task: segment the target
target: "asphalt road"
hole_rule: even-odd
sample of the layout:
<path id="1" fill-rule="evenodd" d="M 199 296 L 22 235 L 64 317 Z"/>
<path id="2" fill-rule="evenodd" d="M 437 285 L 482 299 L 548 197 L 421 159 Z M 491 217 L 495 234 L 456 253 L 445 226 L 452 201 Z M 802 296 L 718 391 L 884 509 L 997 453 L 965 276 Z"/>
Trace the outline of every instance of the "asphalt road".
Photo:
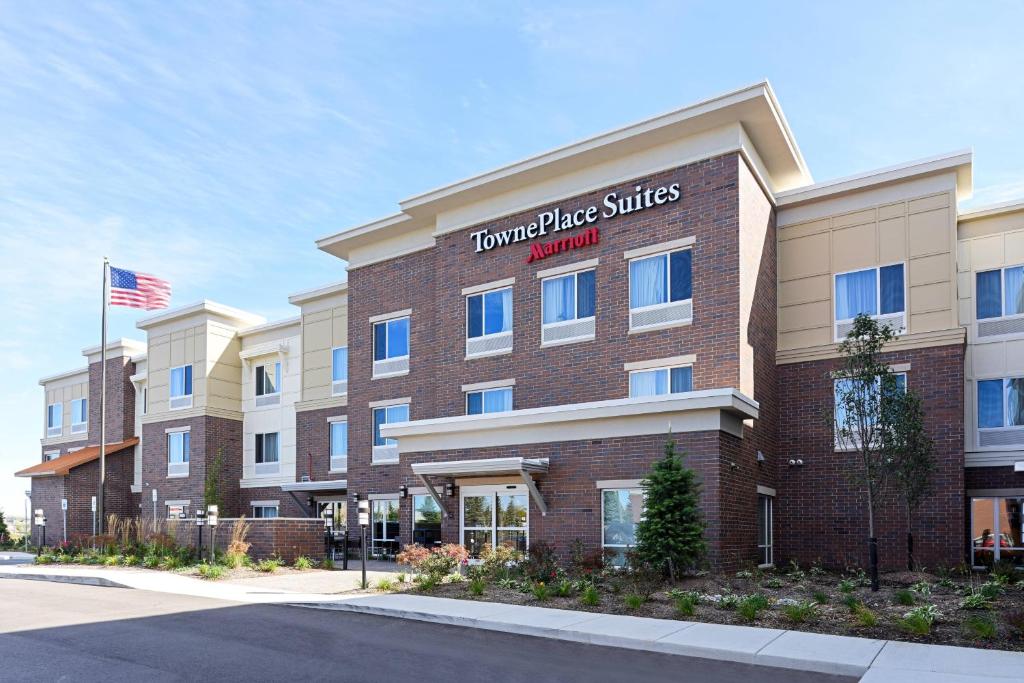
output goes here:
<path id="1" fill-rule="evenodd" d="M 375 683 L 383 681 L 449 682 L 497 681 L 668 681 L 768 683 L 843 682 L 854 679 L 596 646 L 374 616 L 273 605 L 244 605 L 170 594 L 0 578 L 0 681 L 267 681 L 330 680 Z"/>

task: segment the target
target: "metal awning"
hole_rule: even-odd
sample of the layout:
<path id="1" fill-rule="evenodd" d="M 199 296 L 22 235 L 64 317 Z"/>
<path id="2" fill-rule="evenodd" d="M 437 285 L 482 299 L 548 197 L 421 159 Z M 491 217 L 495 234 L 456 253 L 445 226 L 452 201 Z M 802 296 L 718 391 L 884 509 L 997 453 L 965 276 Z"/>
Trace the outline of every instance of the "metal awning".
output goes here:
<path id="1" fill-rule="evenodd" d="M 347 490 L 347 480 L 322 480 L 320 481 L 292 482 L 281 484 L 280 487 L 282 491 L 288 492 L 336 490 Z"/>
<path id="2" fill-rule="evenodd" d="M 546 515 L 547 507 L 531 475 L 549 472 L 549 458 L 537 458 L 507 457 L 485 459 L 415 463 L 411 464 L 413 472 L 419 479 L 447 518 L 448 514 L 440 496 L 426 477 L 433 476 L 443 476 L 447 477 L 513 475 L 520 477 L 540 510 L 542 515 Z"/>

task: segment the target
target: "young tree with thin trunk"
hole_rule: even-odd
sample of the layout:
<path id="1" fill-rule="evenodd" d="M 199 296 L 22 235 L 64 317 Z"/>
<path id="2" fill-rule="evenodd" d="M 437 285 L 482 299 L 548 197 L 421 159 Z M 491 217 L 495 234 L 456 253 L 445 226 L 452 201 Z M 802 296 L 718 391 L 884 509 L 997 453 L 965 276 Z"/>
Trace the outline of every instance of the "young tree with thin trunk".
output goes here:
<path id="1" fill-rule="evenodd" d="M 897 379 L 887 364 L 881 361 L 882 350 L 895 336 L 891 328 L 878 322 L 868 315 L 860 314 L 854 320 L 852 329 L 839 345 L 842 362 L 841 367 L 831 375 L 834 382 L 834 408 L 830 416 L 837 450 L 852 453 L 857 467 L 851 473 L 851 481 L 865 493 L 868 524 L 869 565 L 872 589 L 878 591 L 878 552 L 875 525 L 878 506 L 889 472 L 883 447 L 883 435 L 889 428 L 887 422 L 888 412 L 883 409 L 884 396 L 897 392 Z"/>
<path id="2" fill-rule="evenodd" d="M 883 404 L 884 420 L 888 427 L 883 435 L 883 449 L 890 479 L 903 505 L 906 514 L 908 570 L 915 570 L 913 526 L 913 516 L 931 489 L 931 475 L 935 468 L 932 439 L 925 433 L 922 401 L 917 394 L 908 389 L 887 395 Z"/>
<path id="3" fill-rule="evenodd" d="M 653 464 L 651 471 L 642 482 L 645 500 L 643 517 L 636 526 L 636 544 L 635 557 L 639 562 L 668 573 L 673 581 L 682 572 L 695 566 L 705 553 L 704 526 L 699 504 L 700 485 L 694 471 L 684 465 L 682 456 L 675 451 L 675 441 L 670 437 L 665 446 L 664 457 Z"/>

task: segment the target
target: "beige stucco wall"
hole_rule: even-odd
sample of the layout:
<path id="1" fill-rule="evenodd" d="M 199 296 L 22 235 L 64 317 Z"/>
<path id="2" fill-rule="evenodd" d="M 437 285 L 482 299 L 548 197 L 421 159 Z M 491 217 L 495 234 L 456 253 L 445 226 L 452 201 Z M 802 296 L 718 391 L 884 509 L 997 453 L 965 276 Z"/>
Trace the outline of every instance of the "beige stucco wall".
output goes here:
<path id="1" fill-rule="evenodd" d="M 1024 458 L 1024 449 L 981 448 L 977 446 L 976 384 L 977 380 L 1024 376 L 1024 334 L 1008 335 L 990 339 L 977 338 L 975 294 L 976 272 L 1024 264 L 1024 210 L 1021 211 L 962 222 L 959 227 L 958 259 L 959 320 L 967 330 L 968 340 L 965 371 L 965 434 L 968 465 L 991 465 L 1010 464 Z"/>
<path id="2" fill-rule="evenodd" d="M 44 402 L 42 408 L 42 445 L 48 445 L 87 438 L 87 433 L 71 433 L 71 402 L 75 399 L 89 397 L 88 376 L 88 369 L 86 368 L 79 373 L 61 378 L 44 384 Z M 46 437 L 47 407 L 58 402 L 62 403 L 62 431 L 60 436 Z"/>
<path id="3" fill-rule="evenodd" d="M 332 348 L 347 346 L 348 320 L 347 293 L 336 293 L 301 305 L 302 337 L 302 393 L 299 409 L 310 409 L 345 405 L 345 397 L 332 397 Z"/>
<path id="4" fill-rule="evenodd" d="M 936 334 L 957 329 L 955 262 L 956 223 L 955 182 L 951 176 L 948 188 L 921 195 L 919 184 L 907 183 L 907 196 L 894 202 L 894 188 L 886 188 L 884 203 L 877 203 L 869 190 L 860 197 L 845 197 L 834 205 L 843 211 L 831 213 L 825 203 L 818 215 L 807 204 L 793 209 L 779 209 L 778 256 L 779 361 L 790 362 L 834 354 L 833 276 L 838 273 L 901 262 L 905 263 L 906 304 L 908 309 L 907 332 L 897 343 L 904 347 L 935 345 Z M 814 218 L 792 223 L 793 216 Z"/>

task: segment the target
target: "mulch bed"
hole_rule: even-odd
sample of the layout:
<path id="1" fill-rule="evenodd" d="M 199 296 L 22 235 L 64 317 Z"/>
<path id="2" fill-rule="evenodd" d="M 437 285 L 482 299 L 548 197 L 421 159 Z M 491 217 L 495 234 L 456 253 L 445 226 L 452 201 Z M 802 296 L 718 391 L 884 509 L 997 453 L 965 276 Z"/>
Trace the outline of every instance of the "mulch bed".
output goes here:
<path id="1" fill-rule="evenodd" d="M 822 574 L 791 577 L 782 573 L 768 573 L 748 578 L 725 576 L 706 576 L 679 581 L 675 588 L 713 595 L 732 593 L 741 596 L 759 593 L 776 602 L 783 599 L 802 601 L 815 600 L 815 593 L 824 593 L 828 601 L 819 603 L 816 617 L 804 623 L 792 623 L 777 605 L 761 611 L 754 621 L 746 621 L 734 610 L 720 608 L 704 600 L 700 601 L 693 616 L 682 616 L 675 610 L 673 598 L 664 591 L 655 592 L 651 600 L 635 609 L 628 608 L 622 595 L 602 589 L 600 605 L 593 607 L 582 605 L 578 595 L 564 598 L 555 596 L 543 601 L 537 600 L 533 594 L 488 583 L 482 597 L 471 596 L 466 582 L 441 584 L 428 591 L 415 590 L 432 596 L 644 617 L 773 628 L 880 639 L 992 649 L 1024 651 L 1024 635 L 1006 623 L 1003 615 L 1024 608 L 1024 584 L 1009 584 L 988 610 L 967 610 L 960 607 L 963 591 L 972 585 L 969 578 L 956 578 L 953 586 L 941 585 L 937 576 L 918 572 L 902 572 L 882 575 L 880 591 L 874 593 L 867 587 L 857 587 L 852 594 L 878 617 L 877 625 L 869 628 L 859 625 L 844 602 L 848 594 L 839 591 L 840 575 Z M 912 608 L 932 604 L 943 615 L 935 622 L 929 635 L 915 635 L 900 627 L 898 621 Z M 988 616 L 997 627 L 995 637 L 983 639 L 967 630 L 962 622 L 973 615 Z M 930 595 L 915 594 L 915 604 L 908 606 L 897 604 L 894 594 L 921 581 L 930 583 Z M 987 575 L 973 576 L 975 588 L 986 582 Z"/>

